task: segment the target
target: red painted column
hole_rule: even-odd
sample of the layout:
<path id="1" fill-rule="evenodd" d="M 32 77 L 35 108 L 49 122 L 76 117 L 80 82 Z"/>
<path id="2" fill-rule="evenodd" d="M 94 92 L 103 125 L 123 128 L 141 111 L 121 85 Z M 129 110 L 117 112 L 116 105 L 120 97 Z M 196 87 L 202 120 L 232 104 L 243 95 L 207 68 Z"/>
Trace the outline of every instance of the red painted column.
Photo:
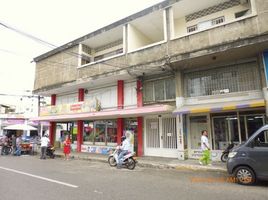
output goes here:
<path id="1" fill-rule="evenodd" d="M 142 156 L 143 154 L 143 117 L 137 117 L 137 124 L 138 122 L 137 129 L 137 145 L 138 143 L 137 152 L 138 150 L 137 154 L 138 156 Z M 143 101 L 142 86 L 142 82 L 141 80 L 137 80 L 137 107 L 142 107 L 143 105 Z"/>
<path id="2" fill-rule="evenodd" d="M 81 87 L 78 91 L 78 99 L 79 103 L 80 101 L 84 101 L 84 89 L 82 88 Z"/>
<path id="3" fill-rule="evenodd" d="M 50 122 L 49 129 L 49 137 L 51 145 L 54 145 L 55 139 L 56 126 L 56 122 Z M 56 104 L 56 94 L 52 94 L 51 97 L 51 106 L 55 106 Z"/>
<path id="4" fill-rule="evenodd" d="M 118 109 L 123 109 L 124 105 L 124 81 L 122 80 L 118 80 L 117 87 L 117 97 L 118 103 L 117 101 L 118 105 Z"/>
<path id="5" fill-rule="evenodd" d="M 143 156 L 143 117 L 138 117 L 137 120 L 138 125 L 137 128 L 138 129 L 137 132 L 137 141 L 138 139 L 137 145 L 138 143 L 137 152 L 138 150 L 137 155 L 139 156 Z"/>
<path id="6" fill-rule="evenodd" d="M 122 80 L 118 80 L 117 85 L 117 108 L 119 109 L 123 109 L 124 107 L 124 81 Z M 119 145 L 121 142 L 121 138 L 123 134 L 124 124 L 124 119 L 122 118 L 118 118 L 117 121 L 117 144 Z"/>
<path id="7" fill-rule="evenodd" d="M 77 152 L 81 152 L 81 146 L 83 143 L 83 134 L 84 122 L 82 120 L 78 120 L 77 123 Z M 82 88 L 81 87 L 78 91 L 78 101 L 80 102 L 84 101 L 84 89 Z"/>
<path id="8" fill-rule="evenodd" d="M 118 118 L 117 121 L 117 144 L 120 145 L 121 143 L 121 138 L 123 134 L 124 123 L 124 119 L 122 118 Z"/>
<path id="9" fill-rule="evenodd" d="M 137 107 L 142 107 L 143 105 L 143 101 L 142 86 L 142 81 L 141 80 L 137 80 Z"/>

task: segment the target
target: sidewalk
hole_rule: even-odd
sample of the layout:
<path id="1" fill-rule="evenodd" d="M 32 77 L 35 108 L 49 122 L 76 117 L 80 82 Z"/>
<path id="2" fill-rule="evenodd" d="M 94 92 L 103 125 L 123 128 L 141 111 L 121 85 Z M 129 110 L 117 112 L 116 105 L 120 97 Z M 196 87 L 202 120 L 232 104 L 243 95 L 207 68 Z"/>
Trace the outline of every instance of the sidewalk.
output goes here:
<path id="1" fill-rule="evenodd" d="M 138 160 L 137 166 L 147 168 L 169 169 L 185 170 L 189 170 L 200 171 L 200 170 L 207 171 L 211 171 L 226 172 L 226 164 L 221 162 L 213 162 L 211 166 L 203 166 L 199 164 L 198 160 L 189 159 L 187 160 L 179 160 L 174 158 L 152 157 L 145 156 L 143 157 L 137 157 L 137 162 Z M 74 159 L 83 160 L 95 161 L 107 163 L 108 165 L 108 155 L 95 154 L 91 153 L 83 153 L 71 152 L 70 156 Z M 62 157 L 64 156 L 63 151 L 59 149 L 55 151 L 55 153 L 57 157 Z"/>

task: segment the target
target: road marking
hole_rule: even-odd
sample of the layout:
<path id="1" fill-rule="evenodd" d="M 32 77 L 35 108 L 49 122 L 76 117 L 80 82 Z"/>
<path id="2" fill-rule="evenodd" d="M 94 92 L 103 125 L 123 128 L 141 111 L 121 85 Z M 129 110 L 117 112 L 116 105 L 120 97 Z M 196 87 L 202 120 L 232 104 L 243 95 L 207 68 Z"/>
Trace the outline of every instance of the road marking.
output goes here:
<path id="1" fill-rule="evenodd" d="M 63 185 L 74 188 L 78 188 L 78 186 L 63 182 L 47 178 L 31 174 L 16 170 L 8 168 L 7 168 L 0 166 L 0 169 L 7 170 L 5 171 L 10 171 L 16 173 L 28 176 L 39 179 L 44 180 L 46 181 L 55 183 Z"/>

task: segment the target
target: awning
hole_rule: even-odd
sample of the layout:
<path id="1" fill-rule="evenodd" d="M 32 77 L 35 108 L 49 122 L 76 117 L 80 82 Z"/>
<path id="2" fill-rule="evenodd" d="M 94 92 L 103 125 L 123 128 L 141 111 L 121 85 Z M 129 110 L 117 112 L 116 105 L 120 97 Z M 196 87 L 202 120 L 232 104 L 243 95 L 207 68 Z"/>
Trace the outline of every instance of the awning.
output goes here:
<path id="1" fill-rule="evenodd" d="M 118 109 L 102 111 L 95 112 L 81 113 L 74 114 L 58 115 L 45 116 L 29 119 L 32 121 L 53 121 L 55 122 L 72 121 L 80 120 L 107 119 L 123 118 L 128 117 L 135 117 L 154 114 L 170 113 L 175 110 L 173 106 L 165 105 L 154 105 L 152 106 L 147 106 L 136 108 Z"/>
<path id="2" fill-rule="evenodd" d="M 36 130 L 38 129 L 34 127 L 29 125 L 23 124 L 14 124 L 16 125 L 11 125 L 3 128 L 6 130 L 24 130 L 28 131 L 29 130 Z"/>
<path id="3" fill-rule="evenodd" d="M 212 103 L 211 104 L 193 105 L 182 106 L 182 107 L 176 109 L 173 113 L 174 114 L 181 114 L 200 113 L 209 113 L 225 111 L 237 110 L 245 108 L 249 108 L 264 107 L 265 105 L 265 101 L 263 100 L 244 100 L 246 101 L 241 101 L 233 102 L 235 101 L 230 102 Z"/>

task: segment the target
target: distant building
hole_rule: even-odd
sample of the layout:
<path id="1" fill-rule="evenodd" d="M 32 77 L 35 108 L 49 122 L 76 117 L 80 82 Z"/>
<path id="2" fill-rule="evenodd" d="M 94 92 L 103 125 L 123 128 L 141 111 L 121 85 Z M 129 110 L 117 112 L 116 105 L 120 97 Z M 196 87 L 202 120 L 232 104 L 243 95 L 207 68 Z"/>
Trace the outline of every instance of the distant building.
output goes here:
<path id="1" fill-rule="evenodd" d="M 213 159 L 219 159 L 219 155 L 229 142 L 241 143 L 250 137 L 255 130 L 267 122 L 266 118 L 268 105 L 267 81 L 268 59 L 268 1 L 262 0 L 200 0 L 196 1 L 182 0 L 167 0 L 86 35 L 35 58 L 36 66 L 34 93 L 40 95 L 51 97 L 51 106 L 42 109 L 39 117 L 33 119 L 43 121 L 50 121 L 50 139 L 54 142 L 56 123 L 68 123 L 67 128 L 78 151 L 106 153 L 116 146 L 125 130 L 131 130 L 135 133 L 134 146 L 139 156 L 156 156 L 186 158 L 197 158 L 200 154 L 200 136 L 203 129 L 208 129 Z"/>

